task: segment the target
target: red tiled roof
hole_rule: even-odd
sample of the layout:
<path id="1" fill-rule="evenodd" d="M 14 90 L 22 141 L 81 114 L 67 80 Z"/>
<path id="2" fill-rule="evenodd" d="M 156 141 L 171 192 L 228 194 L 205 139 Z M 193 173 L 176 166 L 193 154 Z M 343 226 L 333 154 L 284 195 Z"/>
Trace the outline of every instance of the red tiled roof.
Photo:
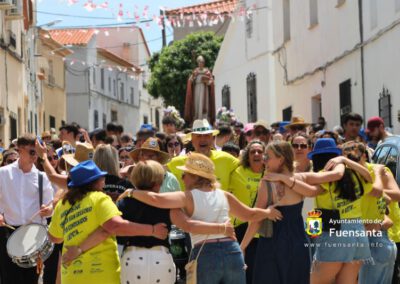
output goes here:
<path id="1" fill-rule="evenodd" d="M 166 11 L 166 16 L 172 16 L 184 14 L 191 14 L 214 13 L 218 13 L 223 14 L 230 13 L 234 11 L 238 2 L 238 0 L 216 0 L 218 1 L 209 2 L 201 4 L 183 7 L 173 9 L 169 10 Z"/>
<path id="2" fill-rule="evenodd" d="M 49 32 L 52 38 L 59 43 L 63 45 L 87 45 L 92 38 L 96 30 L 92 29 L 60 29 L 58 30 L 49 30 Z"/>

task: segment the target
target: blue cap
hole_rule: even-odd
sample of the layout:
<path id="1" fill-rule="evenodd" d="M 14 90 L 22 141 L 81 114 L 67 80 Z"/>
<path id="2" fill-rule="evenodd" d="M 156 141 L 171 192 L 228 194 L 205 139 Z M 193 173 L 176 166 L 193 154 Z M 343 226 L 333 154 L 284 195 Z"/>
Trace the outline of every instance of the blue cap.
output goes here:
<path id="1" fill-rule="evenodd" d="M 284 127 L 289 124 L 290 124 L 290 121 L 283 121 L 279 123 L 279 132 L 283 134 L 284 133 L 288 130 Z"/>
<path id="2" fill-rule="evenodd" d="M 140 128 L 140 130 L 145 130 L 154 131 L 154 129 L 152 125 L 150 124 L 142 124 Z"/>
<path id="3" fill-rule="evenodd" d="M 88 160 L 83 162 L 82 162 L 77 165 L 71 169 L 70 174 L 71 181 L 68 183 L 68 187 L 77 187 L 85 185 L 97 180 L 98 179 L 106 175 L 107 173 L 108 172 L 101 171 L 92 160 Z"/>
<path id="4" fill-rule="evenodd" d="M 314 155 L 330 153 L 333 154 L 341 155 L 342 153 L 341 149 L 337 147 L 335 140 L 332 138 L 321 138 L 316 141 L 313 151 L 312 151 L 307 155 L 308 159 L 312 159 Z"/>

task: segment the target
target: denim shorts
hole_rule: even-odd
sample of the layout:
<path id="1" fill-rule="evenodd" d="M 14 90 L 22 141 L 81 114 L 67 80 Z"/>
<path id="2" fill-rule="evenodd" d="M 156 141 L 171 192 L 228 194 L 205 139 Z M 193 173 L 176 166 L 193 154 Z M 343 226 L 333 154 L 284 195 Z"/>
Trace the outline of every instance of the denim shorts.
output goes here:
<path id="1" fill-rule="evenodd" d="M 367 262 L 372 261 L 368 238 L 365 234 L 364 225 L 360 222 L 353 223 L 345 223 L 341 224 L 341 229 L 335 232 L 329 231 L 331 232 L 324 231 L 320 236 L 315 239 L 315 249 L 314 260 L 322 262 L 343 262 L 362 261 Z"/>
<path id="2" fill-rule="evenodd" d="M 389 239 L 386 231 L 382 231 L 382 237 L 369 237 L 370 244 L 371 254 L 373 258 L 374 262 L 373 264 L 364 264 L 361 268 L 359 275 L 359 284 L 381 284 L 392 283 L 392 279 L 397 252 L 397 248 L 394 242 Z"/>
<path id="3" fill-rule="evenodd" d="M 245 265 L 243 255 L 239 245 L 236 241 L 225 242 L 206 243 L 203 248 L 198 259 L 197 272 L 197 283 L 204 284 L 217 284 L 221 283 L 238 284 L 246 284 Z M 201 246 L 200 245 L 193 247 L 190 260 L 193 260 L 197 255 Z"/>

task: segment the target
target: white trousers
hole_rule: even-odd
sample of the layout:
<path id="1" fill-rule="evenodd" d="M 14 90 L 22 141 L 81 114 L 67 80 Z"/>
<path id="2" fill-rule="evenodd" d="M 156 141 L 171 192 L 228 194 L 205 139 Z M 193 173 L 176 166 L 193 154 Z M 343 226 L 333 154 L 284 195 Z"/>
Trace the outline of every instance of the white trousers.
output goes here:
<path id="1" fill-rule="evenodd" d="M 166 247 L 162 246 L 157 246 L 149 249 L 140 247 L 136 247 L 130 246 L 125 249 L 121 261 L 121 284 L 152 283 L 167 284 L 171 284 L 175 283 L 176 277 L 176 268 L 172 256 Z"/>

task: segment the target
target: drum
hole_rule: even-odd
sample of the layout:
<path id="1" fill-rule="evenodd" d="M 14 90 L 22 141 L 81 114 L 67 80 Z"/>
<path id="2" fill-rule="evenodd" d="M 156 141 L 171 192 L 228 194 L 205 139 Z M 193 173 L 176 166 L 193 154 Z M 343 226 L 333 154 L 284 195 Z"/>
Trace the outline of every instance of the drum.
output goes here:
<path id="1" fill-rule="evenodd" d="M 44 262 L 48 258 L 52 252 L 55 245 L 49 240 L 46 227 L 40 224 L 28 224 L 20 227 L 12 233 L 7 242 L 6 249 L 7 247 L 7 253 L 14 263 L 23 268 L 28 268 L 36 266 L 39 258 Z"/>

